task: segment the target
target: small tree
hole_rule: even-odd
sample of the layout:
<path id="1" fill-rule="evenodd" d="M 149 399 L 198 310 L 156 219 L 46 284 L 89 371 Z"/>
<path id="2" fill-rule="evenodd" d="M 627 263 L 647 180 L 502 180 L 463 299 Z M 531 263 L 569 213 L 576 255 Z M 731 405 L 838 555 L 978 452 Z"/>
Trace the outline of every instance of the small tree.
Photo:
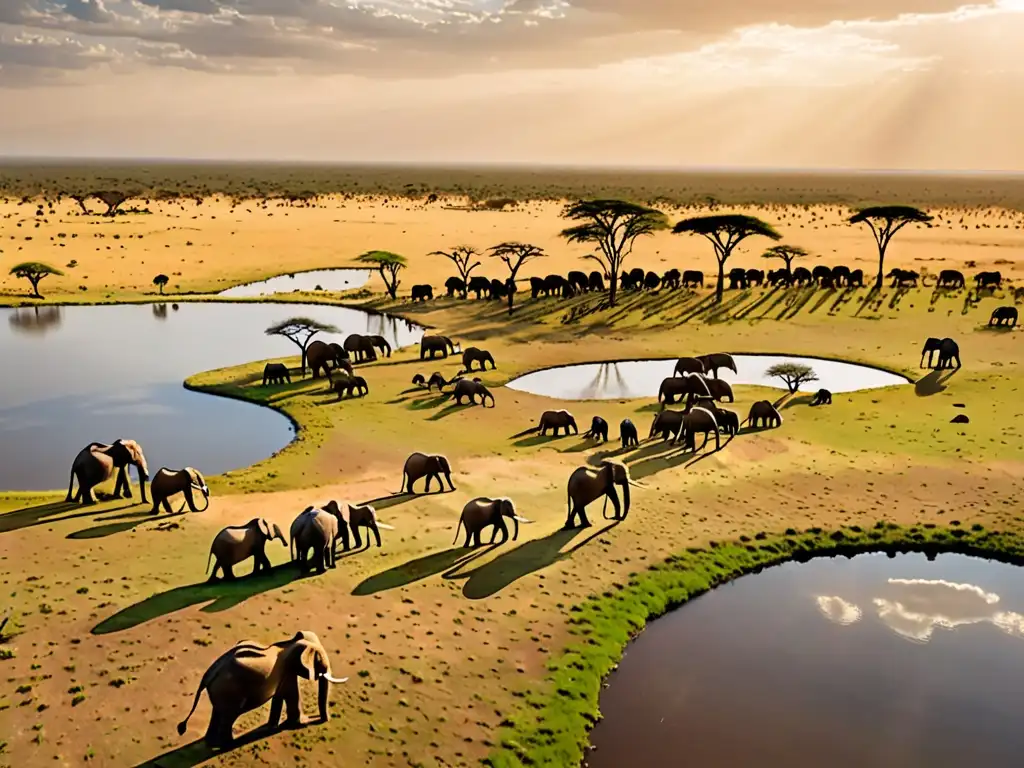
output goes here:
<path id="1" fill-rule="evenodd" d="M 464 245 L 453 247 L 449 252 L 441 251 L 435 251 L 428 255 L 440 255 L 451 260 L 455 265 L 463 282 L 464 286 L 462 294 L 465 299 L 468 292 L 468 285 L 470 273 L 482 263 L 478 261 L 470 264 L 472 258 L 481 255 L 477 250 L 470 246 Z"/>
<path id="2" fill-rule="evenodd" d="M 780 363 L 767 368 L 765 376 L 781 378 L 787 386 L 790 393 L 795 393 L 803 384 L 819 380 L 812 368 L 806 365 L 797 363 Z"/>
<path id="3" fill-rule="evenodd" d="M 83 215 L 90 215 L 90 212 L 84 201 L 90 196 L 86 193 L 75 192 L 68 195 L 70 199 L 74 200 L 78 205 Z"/>
<path id="4" fill-rule="evenodd" d="M 884 261 L 887 248 L 892 238 L 899 230 L 912 223 L 929 223 L 934 217 L 912 206 L 876 206 L 862 209 L 848 219 L 849 224 L 866 223 L 877 243 L 879 262 L 875 285 L 875 290 L 881 290 L 884 278 Z"/>
<path id="5" fill-rule="evenodd" d="M 746 238 L 756 235 L 764 236 L 777 241 L 782 237 L 772 226 L 756 217 L 736 214 L 708 215 L 690 218 L 678 222 L 672 231 L 677 234 L 688 233 L 701 235 L 713 244 L 718 264 L 718 275 L 716 291 L 716 301 L 720 303 L 723 297 L 724 285 L 725 264 L 735 248 Z"/>
<path id="6" fill-rule="evenodd" d="M 785 264 L 785 268 L 788 275 L 792 276 L 792 261 L 798 258 L 803 258 L 809 255 L 808 251 L 802 247 L 784 244 L 771 247 L 762 254 L 762 258 L 769 259 L 781 259 Z"/>
<path id="7" fill-rule="evenodd" d="M 618 275 L 637 238 L 667 228 L 668 220 L 664 214 L 654 209 L 619 200 L 590 200 L 566 204 L 561 214 L 563 218 L 584 222 L 576 226 L 564 230 L 560 233 L 568 242 L 592 244 L 599 248 L 599 254 L 589 254 L 582 258 L 595 260 L 602 265 L 609 276 L 609 300 L 611 306 L 615 306 Z"/>
<path id="8" fill-rule="evenodd" d="M 294 317 L 278 323 L 266 329 L 265 334 L 270 335 L 278 335 L 287 338 L 299 347 L 301 351 L 301 372 L 304 376 L 306 364 L 306 350 L 313 337 L 319 332 L 337 333 L 338 329 L 332 325 L 327 324 L 305 317 Z"/>
<path id="9" fill-rule="evenodd" d="M 132 194 L 117 190 L 106 190 L 92 193 L 92 195 L 108 206 L 103 215 L 112 217 L 116 215 L 118 208 L 126 201 L 132 197 Z"/>
<path id="10" fill-rule="evenodd" d="M 374 250 L 359 256 L 356 261 L 374 266 L 377 268 L 385 284 L 387 290 L 392 300 L 397 299 L 397 292 L 399 284 L 398 272 L 406 266 L 406 259 L 402 256 L 388 251 Z"/>
<path id="11" fill-rule="evenodd" d="M 517 274 L 522 265 L 532 259 L 543 257 L 546 255 L 541 247 L 519 242 L 505 242 L 490 248 L 490 255 L 501 259 L 506 265 L 510 272 L 510 276 L 506 283 L 508 289 L 507 296 L 508 313 L 512 315 L 514 304 L 515 282 Z"/>
<path id="12" fill-rule="evenodd" d="M 55 275 L 60 276 L 64 274 L 62 271 L 44 263 L 38 262 L 25 262 L 16 265 L 10 269 L 10 274 L 20 278 L 27 279 L 31 283 L 33 290 L 33 296 L 36 298 L 43 298 L 38 289 L 39 282 L 48 275 Z"/>
<path id="13" fill-rule="evenodd" d="M 158 286 L 161 296 L 164 292 L 164 287 L 168 284 L 169 280 L 168 276 L 162 274 L 158 274 L 152 281 L 154 285 Z"/>

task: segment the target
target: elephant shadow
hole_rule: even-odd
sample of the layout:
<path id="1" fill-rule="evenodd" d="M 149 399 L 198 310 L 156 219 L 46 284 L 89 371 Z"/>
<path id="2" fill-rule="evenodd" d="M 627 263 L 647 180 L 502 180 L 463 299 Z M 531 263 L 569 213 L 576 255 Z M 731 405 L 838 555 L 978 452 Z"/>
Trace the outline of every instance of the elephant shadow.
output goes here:
<path id="1" fill-rule="evenodd" d="M 920 397 L 927 397 L 940 393 L 946 389 L 946 382 L 955 374 L 957 369 L 943 370 L 935 369 L 917 381 L 914 386 L 916 395 Z"/>
<path id="2" fill-rule="evenodd" d="M 85 540 L 105 537 L 133 530 L 146 521 L 161 522 L 184 516 L 186 512 L 175 513 L 160 515 L 153 515 L 150 511 L 133 513 L 106 518 L 96 518 L 104 523 L 67 534 L 66 538 L 72 540 Z"/>
<path id="3" fill-rule="evenodd" d="M 436 421 L 445 418 L 458 411 L 465 409 L 474 407 L 474 404 L 470 404 L 464 403 L 460 405 L 454 401 L 428 418 L 429 421 Z"/>
<path id="4" fill-rule="evenodd" d="M 92 630 L 92 634 L 102 635 L 133 628 L 152 620 L 201 603 L 209 603 L 200 610 L 206 613 L 214 613 L 227 610 L 254 596 L 285 586 L 300 577 L 298 570 L 291 562 L 275 566 L 269 573 L 252 576 L 243 576 L 231 581 L 203 582 L 179 587 L 153 595 L 118 612 L 100 622 Z"/>
<path id="5" fill-rule="evenodd" d="M 579 453 L 587 450 L 595 445 L 598 445 L 602 443 L 596 443 L 592 438 L 583 438 L 580 442 L 572 446 L 558 451 L 561 453 Z"/>
<path id="6" fill-rule="evenodd" d="M 533 447 L 572 436 L 570 435 L 560 434 L 556 436 L 550 434 L 546 435 L 536 434 L 516 440 L 511 444 L 517 447 Z"/>
<path id="7" fill-rule="evenodd" d="M 41 524 L 53 524 L 81 517 L 87 517 L 97 515 L 96 507 L 82 507 L 79 503 L 60 501 L 27 507 L 0 514 L 0 533 L 6 533 Z M 84 510 L 74 514 L 64 515 L 64 513 L 75 509 Z M 109 511 L 114 511 L 126 508 L 131 505 L 125 505 Z"/>
<path id="8" fill-rule="evenodd" d="M 136 764 L 133 768 L 194 768 L 203 764 L 215 757 L 221 757 L 271 736 L 284 730 L 301 730 L 317 723 L 294 727 L 283 724 L 276 728 L 269 728 L 265 725 L 259 726 L 235 738 L 229 747 L 214 750 L 207 746 L 201 738 L 151 759 Z"/>
<path id="9" fill-rule="evenodd" d="M 355 596 L 366 596 L 408 585 L 458 566 L 465 560 L 474 559 L 484 553 L 482 550 L 468 550 L 458 546 L 414 559 L 369 577 L 355 587 L 351 594 Z"/>
<path id="10" fill-rule="evenodd" d="M 419 495 L 424 495 L 405 492 L 401 492 L 363 502 L 363 505 L 373 506 L 375 510 L 385 509 L 405 503 L 414 499 Z"/>
<path id="11" fill-rule="evenodd" d="M 425 397 L 411 399 L 408 403 L 406 407 L 412 410 L 424 410 L 436 408 L 444 404 L 452 395 L 444 393 L 443 394 L 434 396 L 429 395 Z"/>

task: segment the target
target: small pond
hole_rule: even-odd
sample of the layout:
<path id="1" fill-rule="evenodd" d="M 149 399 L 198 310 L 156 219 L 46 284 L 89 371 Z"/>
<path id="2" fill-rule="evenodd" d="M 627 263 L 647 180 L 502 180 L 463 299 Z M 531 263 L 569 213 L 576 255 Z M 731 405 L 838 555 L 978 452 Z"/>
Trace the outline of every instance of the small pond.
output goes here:
<path id="1" fill-rule="evenodd" d="M 532 394 L 565 400 L 620 399 L 657 397 L 662 379 L 672 376 L 677 358 L 668 359 L 579 364 L 541 370 L 521 376 L 508 383 L 507 387 Z M 784 384 L 778 379 L 765 376 L 765 372 L 770 366 L 780 363 L 802 363 L 812 367 L 819 380 L 805 384 L 802 389 L 813 392 L 825 387 L 834 393 L 849 392 L 911 383 L 905 377 L 879 369 L 847 362 L 790 356 L 756 355 L 733 355 L 739 373 L 724 369 L 719 371 L 719 377 L 733 384 L 745 384 L 784 388 Z"/>
<path id="2" fill-rule="evenodd" d="M 1024 673 L 1024 570 L 1010 566 L 952 554 L 929 560 L 924 555 L 869 555 L 786 564 L 723 586 L 655 621 L 630 646 L 599 700 L 603 717 L 591 735 L 590 768 L 650 768 L 674 765 L 721 767 L 786 765 L 792 768 L 861 768 L 865 766 L 1019 766 L 1024 740 L 1019 714 Z"/>
<path id="3" fill-rule="evenodd" d="M 371 270 L 345 268 L 299 272 L 280 275 L 261 281 L 240 285 L 221 291 L 218 295 L 232 298 L 253 297 L 298 291 L 311 291 L 320 290 L 337 292 L 361 287 L 370 280 Z"/>
<path id="4" fill-rule="evenodd" d="M 162 465 L 175 469 L 189 464 L 210 475 L 255 463 L 287 445 L 295 434 L 290 421 L 280 414 L 260 406 L 185 390 L 182 382 L 194 373 L 269 358 L 297 355 L 299 348 L 284 338 L 264 335 L 265 328 L 292 315 L 304 315 L 339 328 L 339 334 L 323 334 L 319 338 L 341 341 L 352 332 L 381 334 L 397 347 L 417 342 L 423 329 L 396 318 L 342 307 L 235 303 L 179 303 L 147 305 L 0 309 L 0 356 L 7 363 L 0 391 L 0 442 L 4 447 L 4 460 L 0 465 L 0 490 L 36 490 L 66 488 L 72 459 L 87 443 L 131 436 L 142 443 L 153 472 Z"/>

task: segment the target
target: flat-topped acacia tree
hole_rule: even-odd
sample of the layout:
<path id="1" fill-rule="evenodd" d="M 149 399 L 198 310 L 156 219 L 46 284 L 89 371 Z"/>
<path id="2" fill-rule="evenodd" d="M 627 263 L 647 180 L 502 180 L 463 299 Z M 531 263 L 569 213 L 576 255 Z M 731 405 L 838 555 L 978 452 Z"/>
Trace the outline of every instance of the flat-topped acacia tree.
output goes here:
<path id="1" fill-rule="evenodd" d="M 795 259 L 808 257 L 809 253 L 807 250 L 799 246 L 782 244 L 768 248 L 762 255 L 762 258 L 769 259 L 778 259 L 784 262 L 787 274 L 792 278 L 792 263 Z"/>
<path id="2" fill-rule="evenodd" d="M 724 287 L 725 264 L 737 246 L 744 240 L 752 236 L 764 236 L 776 241 L 781 240 L 781 235 L 769 224 L 754 216 L 735 214 L 722 214 L 693 217 L 679 221 L 672 230 L 675 234 L 687 233 L 701 235 L 713 244 L 718 265 L 718 274 L 716 292 L 716 302 L 722 302 Z"/>
<path id="3" fill-rule="evenodd" d="M 306 364 L 306 350 L 313 337 L 319 332 L 337 333 L 338 329 L 334 326 L 306 317 L 293 317 L 273 325 L 265 330 L 266 335 L 277 335 L 289 339 L 301 349 L 301 374 L 304 375 Z"/>
<path id="4" fill-rule="evenodd" d="M 582 258 L 595 260 L 602 265 L 609 278 L 609 304 L 614 308 L 617 294 L 618 276 L 638 237 L 651 235 L 656 231 L 665 229 L 669 226 L 666 215 L 655 209 L 620 200 L 599 199 L 595 200 L 583 200 L 567 204 L 561 214 L 562 218 L 583 222 L 560 232 L 569 243 L 583 243 L 595 245 L 600 251 L 596 254 L 589 254 Z"/>
<path id="5" fill-rule="evenodd" d="M 358 257 L 355 261 L 373 266 L 377 268 L 385 284 L 388 293 L 392 300 L 397 299 L 397 292 L 399 284 L 398 275 L 399 271 L 407 265 L 406 259 L 402 256 L 392 252 L 380 250 L 374 250 L 365 253 Z"/>
<path id="6" fill-rule="evenodd" d="M 546 256 L 542 248 L 530 244 L 509 241 L 499 244 L 489 249 L 491 256 L 500 258 L 506 265 L 510 272 L 510 276 L 506 283 L 507 289 L 507 298 L 508 314 L 512 314 L 514 306 L 514 295 L 516 291 L 515 281 L 518 271 L 527 261 Z"/>
<path id="7" fill-rule="evenodd" d="M 463 282 L 462 298 L 466 299 L 468 292 L 468 285 L 470 274 L 473 270 L 481 265 L 481 261 L 476 261 L 471 264 L 472 259 L 481 254 L 474 248 L 467 245 L 458 245 L 448 251 L 435 251 L 427 255 L 439 255 L 449 259 L 454 263 L 459 273 L 460 278 Z"/>
<path id="8" fill-rule="evenodd" d="M 31 283 L 33 290 L 33 297 L 38 298 L 44 298 L 40 293 L 38 288 L 39 282 L 47 276 L 52 275 L 60 276 L 64 274 L 62 271 L 42 262 L 23 262 L 12 267 L 9 274 L 19 278 L 27 279 Z"/>
<path id="9" fill-rule="evenodd" d="M 927 224 L 934 218 L 916 207 L 898 205 L 869 207 L 860 210 L 848 219 L 848 223 L 853 224 L 865 223 L 869 228 L 877 244 L 879 261 L 875 285 L 875 290 L 881 290 L 884 279 L 884 261 L 887 248 L 893 237 L 899 230 L 910 224 Z"/>

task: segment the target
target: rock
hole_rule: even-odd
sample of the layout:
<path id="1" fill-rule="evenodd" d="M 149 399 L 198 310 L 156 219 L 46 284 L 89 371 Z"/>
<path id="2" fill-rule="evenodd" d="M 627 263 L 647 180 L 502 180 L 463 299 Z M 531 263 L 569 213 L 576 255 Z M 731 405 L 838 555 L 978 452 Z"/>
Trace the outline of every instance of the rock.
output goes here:
<path id="1" fill-rule="evenodd" d="M 953 407 L 958 408 L 964 408 L 966 407 L 965 404 L 961 403 L 955 403 L 954 402 Z"/>
<path id="2" fill-rule="evenodd" d="M 959 424 L 966 424 L 971 422 L 966 414 L 960 414 L 953 418 L 950 423 Z"/>

